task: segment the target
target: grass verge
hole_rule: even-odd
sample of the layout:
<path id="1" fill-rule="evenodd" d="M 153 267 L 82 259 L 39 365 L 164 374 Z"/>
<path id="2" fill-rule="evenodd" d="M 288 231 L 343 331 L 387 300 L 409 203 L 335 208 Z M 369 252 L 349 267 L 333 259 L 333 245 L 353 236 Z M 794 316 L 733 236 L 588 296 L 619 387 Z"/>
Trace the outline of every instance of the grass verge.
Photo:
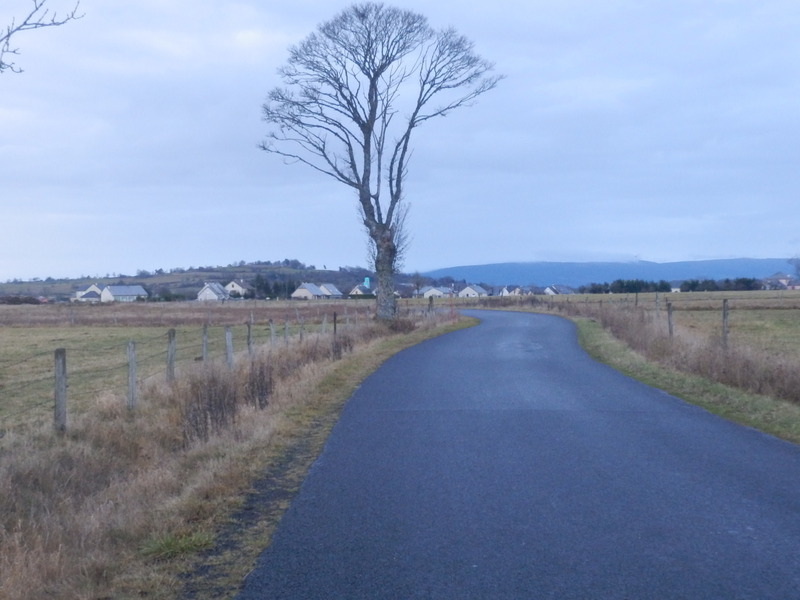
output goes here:
<path id="1" fill-rule="evenodd" d="M 578 328 L 579 343 L 593 358 L 610 366 L 629 376 L 707 410 L 724 418 L 762 431 L 794 443 L 800 443 L 800 406 L 794 403 L 747 392 L 700 377 L 668 368 L 647 360 L 623 342 L 614 337 L 595 320 L 584 318 L 573 318 Z"/>

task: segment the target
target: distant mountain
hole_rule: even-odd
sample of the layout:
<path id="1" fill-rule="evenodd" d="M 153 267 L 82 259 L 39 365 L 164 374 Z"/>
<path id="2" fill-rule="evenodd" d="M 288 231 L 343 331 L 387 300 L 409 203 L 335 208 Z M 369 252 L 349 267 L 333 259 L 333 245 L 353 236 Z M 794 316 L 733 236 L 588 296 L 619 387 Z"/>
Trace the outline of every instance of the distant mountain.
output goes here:
<path id="1" fill-rule="evenodd" d="M 442 268 L 422 274 L 435 279 L 450 277 L 457 281 L 464 280 L 471 283 L 484 283 L 492 285 L 505 285 L 509 284 L 546 286 L 555 284 L 577 287 L 591 283 L 611 282 L 620 279 L 639 279 L 649 281 L 679 281 L 691 279 L 733 279 L 741 277 L 764 278 L 779 272 L 793 273 L 794 269 L 785 258 L 755 259 L 743 258 L 660 263 L 644 261 L 628 262 L 545 262 L 503 263 Z"/>

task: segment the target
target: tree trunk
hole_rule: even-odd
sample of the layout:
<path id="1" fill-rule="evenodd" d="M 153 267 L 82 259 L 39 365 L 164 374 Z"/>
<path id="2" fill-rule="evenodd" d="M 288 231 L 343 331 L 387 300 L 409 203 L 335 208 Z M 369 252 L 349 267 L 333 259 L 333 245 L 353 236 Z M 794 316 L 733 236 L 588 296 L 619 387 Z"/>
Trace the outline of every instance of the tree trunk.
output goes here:
<path id="1" fill-rule="evenodd" d="M 376 316 L 378 320 L 388 321 L 395 318 L 396 302 L 394 292 L 394 274 L 397 255 L 397 248 L 390 231 L 385 231 L 375 242 L 375 268 L 377 280 L 376 293 Z"/>

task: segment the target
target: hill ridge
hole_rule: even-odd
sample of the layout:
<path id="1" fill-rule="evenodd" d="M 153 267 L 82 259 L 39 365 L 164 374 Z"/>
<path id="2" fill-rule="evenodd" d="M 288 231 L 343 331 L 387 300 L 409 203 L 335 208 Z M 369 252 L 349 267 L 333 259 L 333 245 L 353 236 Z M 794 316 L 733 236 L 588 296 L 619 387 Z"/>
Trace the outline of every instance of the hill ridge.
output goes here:
<path id="1" fill-rule="evenodd" d="M 527 262 L 511 262 L 449 267 L 428 271 L 422 274 L 435 279 L 450 277 L 457 281 L 464 280 L 471 283 L 484 283 L 492 285 L 505 285 L 509 284 L 546 286 L 555 284 L 576 287 L 593 283 L 611 282 L 620 279 L 640 279 L 650 281 L 680 281 L 694 279 L 709 279 L 718 280 L 744 277 L 762 279 L 779 272 L 794 273 L 794 268 L 787 258 L 737 258 L 666 262 L 662 263 L 648 261 L 616 262 L 605 261 L 591 262 L 565 262 L 549 261 Z"/>

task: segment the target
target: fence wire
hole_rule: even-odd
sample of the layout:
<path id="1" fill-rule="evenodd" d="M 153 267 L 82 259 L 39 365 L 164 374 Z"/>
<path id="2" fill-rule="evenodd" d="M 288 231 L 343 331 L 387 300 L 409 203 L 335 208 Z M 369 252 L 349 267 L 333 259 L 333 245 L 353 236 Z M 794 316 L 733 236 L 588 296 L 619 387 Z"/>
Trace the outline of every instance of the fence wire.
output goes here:
<path id="1" fill-rule="evenodd" d="M 0 431 L 12 427 L 29 424 L 52 416 L 55 384 L 54 349 L 0 360 Z M 109 393 L 125 397 L 127 393 L 129 363 L 127 355 L 128 341 L 114 341 L 86 344 L 77 339 L 66 339 L 63 344 L 67 357 L 68 407 L 69 412 L 89 410 L 99 395 Z M 202 327 L 182 328 L 177 332 L 175 350 L 175 367 L 188 366 L 203 358 L 204 347 L 210 361 L 225 359 L 227 353 L 226 326 L 215 326 L 206 327 L 207 338 L 204 345 Z M 168 330 L 158 334 L 131 338 L 135 344 L 137 377 L 139 383 L 154 381 L 159 377 L 166 377 L 168 369 Z M 250 343 L 254 349 L 282 341 L 287 330 L 291 338 L 322 332 L 324 323 L 312 323 L 307 319 L 300 322 L 262 323 L 252 323 L 250 330 Z M 249 351 L 247 325 L 231 325 L 234 355 Z M 326 322 L 328 332 L 332 332 L 332 326 Z"/>

